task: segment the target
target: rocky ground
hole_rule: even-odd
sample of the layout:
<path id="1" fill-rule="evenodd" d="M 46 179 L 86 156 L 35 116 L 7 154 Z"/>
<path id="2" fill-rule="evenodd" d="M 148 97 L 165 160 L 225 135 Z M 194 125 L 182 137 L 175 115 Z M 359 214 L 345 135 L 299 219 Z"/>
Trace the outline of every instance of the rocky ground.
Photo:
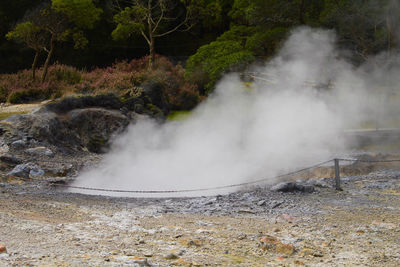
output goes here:
<path id="1" fill-rule="evenodd" d="M 132 198 L 117 198 L 76 194 L 64 192 L 62 188 L 42 184 L 40 179 L 21 180 L 11 179 L 0 184 L 0 245 L 0 266 L 217 266 L 221 265 L 234 266 L 400 266 L 400 172 L 387 168 L 366 175 L 343 177 L 343 191 L 335 191 L 332 179 L 309 180 L 303 183 L 315 189 L 313 193 L 295 192 L 282 192 L 271 190 L 270 186 L 254 188 L 226 195 L 211 197 L 154 199 Z"/>
<path id="2" fill-rule="evenodd" d="M 242 189 L 230 194 L 192 198 L 141 198 L 137 195 L 127 198 L 87 195 L 67 192 L 66 187 L 83 168 L 96 165 L 102 158 L 101 154 L 97 154 L 114 134 L 123 131 L 125 126 L 135 120 L 137 114 L 121 109 L 112 97 L 70 99 L 27 115 L 16 115 L 0 123 L 0 266 L 257 266 L 400 266 L 400 162 L 372 163 L 367 161 L 399 159 L 398 155 L 366 154 L 355 156 L 367 162 L 349 162 L 341 167 L 343 191 L 335 191 L 333 178 L 334 173 L 332 167 L 322 166 L 291 177 L 302 181 Z M 104 107 L 92 106 L 100 100 Z M 135 110 L 140 107 L 139 103 L 134 103 Z"/>

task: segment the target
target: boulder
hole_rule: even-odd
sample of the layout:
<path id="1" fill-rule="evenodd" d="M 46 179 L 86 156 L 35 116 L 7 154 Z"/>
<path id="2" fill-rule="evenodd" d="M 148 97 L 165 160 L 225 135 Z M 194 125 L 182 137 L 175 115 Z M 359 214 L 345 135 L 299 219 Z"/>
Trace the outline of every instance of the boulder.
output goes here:
<path id="1" fill-rule="evenodd" d="M 295 182 L 283 182 L 271 187 L 271 191 L 286 192 L 301 192 L 310 193 L 314 192 L 315 188 L 311 185 L 303 185 L 299 183 Z"/>
<path id="2" fill-rule="evenodd" d="M 22 140 L 28 136 L 42 146 L 26 149 L 25 152 L 33 155 L 46 156 L 52 156 L 53 152 L 45 147 L 49 145 L 58 147 L 60 151 L 70 152 L 82 150 L 85 146 L 89 151 L 99 153 L 109 146 L 109 141 L 116 135 L 122 132 L 128 125 L 132 121 L 131 114 L 123 115 L 120 110 L 110 110 L 102 108 L 84 108 L 71 110 L 65 114 L 58 114 L 47 109 L 43 109 L 35 113 L 11 116 L 0 123 L 0 127 L 4 141 L 3 146 L 5 147 L 2 152 L 7 152 L 8 148 L 7 143 L 13 144 L 12 147 L 16 149 L 15 141 L 22 146 Z"/>
<path id="3" fill-rule="evenodd" d="M 96 108 L 88 108 L 86 109 L 81 109 L 73 110 L 68 113 L 70 124 L 79 137 L 83 145 L 88 148 L 89 151 L 98 153 L 103 151 L 103 150 L 109 143 L 112 138 L 122 132 L 128 125 L 130 121 L 127 116 L 122 115 L 119 111 Z"/>
<path id="4" fill-rule="evenodd" d="M 40 176 L 42 176 L 45 174 L 43 170 L 37 165 L 33 163 L 29 162 L 31 163 L 20 164 L 15 167 L 11 172 L 7 173 L 7 176 L 12 176 L 24 178 L 32 178 Z"/>
<path id="5" fill-rule="evenodd" d="M 29 136 L 34 139 L 42 142 L 54 145 L 76 148 L 80 146 L 79 138 L 70 128 L 68 121 L 64 118 L 59 117 L 55 112 L 37 112 L 36 113 L 17 115 L 12 116 L 1 122 L 1 126 L 5 134 L 2 135 L 7 139 L 17 139 L 15 138 L 23 139 L 23 137 Z"/>

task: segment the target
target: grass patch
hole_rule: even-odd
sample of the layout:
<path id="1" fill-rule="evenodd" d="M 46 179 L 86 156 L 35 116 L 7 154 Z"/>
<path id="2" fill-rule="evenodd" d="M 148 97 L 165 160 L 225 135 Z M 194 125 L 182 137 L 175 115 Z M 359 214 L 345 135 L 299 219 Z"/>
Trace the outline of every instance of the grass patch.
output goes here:
<path id="1" fill-rule="evenodd" d="M 0 120 L 3 120 L 13 115 L 24 114 L 28 113 L 26 112 L 1 112 L 0 115 Z"/>
<path id="2" fill-rule="evenodd" d="M 189 117 L 190 117 L 192 112 L 190 111 L 171 111 L 167 117 L 167 120 L 172 121 L 181 121 L 185 120 Z"/>
<path id="3" fill-rule="evenodd" d="M 391 120 L 381 121 L 383 120 L 378 121 L 378 125 L 376 121 L 370 120 L 369 121 L 365 121 L 360 124 L 360 128 L 363 129 L 374 129 L 379 128 L 377 129 L 392 128 L 400 128 L 400 120 Z"/>
<path id="4" fill-rule="evenodd" d="M 372 144 L 361 146 L 359 149 L 363 151 L 396 151 L 400 150 L 400 142 L 392 142 L 394 143 L 378 144 Z"/>

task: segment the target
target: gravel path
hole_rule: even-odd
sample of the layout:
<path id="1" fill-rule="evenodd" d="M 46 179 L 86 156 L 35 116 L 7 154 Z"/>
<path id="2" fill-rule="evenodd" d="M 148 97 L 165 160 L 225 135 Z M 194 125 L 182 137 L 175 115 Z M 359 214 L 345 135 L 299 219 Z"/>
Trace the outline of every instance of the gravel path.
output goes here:
<path id="1" fill-rule="evenodd" d="M 344 191 L 334 191 L 331 179 L 324 179 L 315 184 L 316 191 L 312 193 L 284 193 L 272 191 L 267 187 L 215 197 L 155 199 L 127 198 L 117 198 L 66 193 L 56 188 L 42 185 L 36 182 L 9 181 L 0 185 L 0 243 L 6 247 L 6 252 L 0 254 L 0 266 L 217 266 L 221 265 L 240 266 L 400 266 L 400 171 L 381 170 L 365 176 L 344 177 Z"/>

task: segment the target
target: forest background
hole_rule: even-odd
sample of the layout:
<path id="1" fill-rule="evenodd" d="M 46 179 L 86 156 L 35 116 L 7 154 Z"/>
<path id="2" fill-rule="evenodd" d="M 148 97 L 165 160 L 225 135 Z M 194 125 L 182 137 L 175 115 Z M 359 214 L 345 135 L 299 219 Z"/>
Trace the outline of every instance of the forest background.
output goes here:
<path id="1" fill-rule="evenodd" d="M 348 52 L 348 59 L 356 65 L 362 63 L 370 57 L 383 52 L 396 53 L 399 41 L 396 32 L 400 23 L 397 14 L 400 9 L 397 1 L 390 0 L 234 0 L 78 0 L 15 0 L 0 2 L 0 102 L 22 103 L 74 94 L 94 94 L 114 92 L 125 101 L 140 93 L 141 88 L 159 88 L 165 97 L 156 103 L 156 112 L 167 114 L 172 110 L 185 110 L 190 109 L 212 92 L 216 83 L 224 73 L 232 71 L 244 72 L 250 65 L 261 64 L 271 58 L 280 47 L 292 29 L 303 26 L 336 30 L 338 47 Z"/>

